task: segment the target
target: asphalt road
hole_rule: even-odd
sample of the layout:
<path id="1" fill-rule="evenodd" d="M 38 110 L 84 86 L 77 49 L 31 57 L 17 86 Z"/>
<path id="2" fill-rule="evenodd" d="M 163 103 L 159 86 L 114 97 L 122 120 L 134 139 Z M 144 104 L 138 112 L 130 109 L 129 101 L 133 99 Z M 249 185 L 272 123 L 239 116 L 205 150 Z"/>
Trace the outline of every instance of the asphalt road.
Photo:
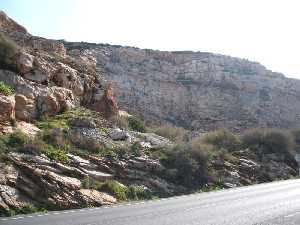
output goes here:
<path id="1" fill-rule="evenodd" d="M 14 217 L 0 219 L 0 225 L 104 225 L 195 225 L 249 225 L 279 225 L 283 224 L 294 225 L 300 225 L 300 180 L 288 180 L 233 189 L 207 193 L 189 195 L 172 198 L 143 202 L 137 202 L 98 208 L 94 208 L 51 212 L 44 214 L 21 215 Z"/>

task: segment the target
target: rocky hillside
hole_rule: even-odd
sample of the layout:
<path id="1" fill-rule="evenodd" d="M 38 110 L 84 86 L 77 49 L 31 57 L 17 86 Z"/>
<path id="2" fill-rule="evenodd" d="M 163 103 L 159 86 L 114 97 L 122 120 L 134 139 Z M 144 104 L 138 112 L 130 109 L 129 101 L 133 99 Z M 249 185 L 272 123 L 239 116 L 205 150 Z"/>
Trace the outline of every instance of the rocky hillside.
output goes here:
<path id="1" fill-rule="evenodd" d="M 30 34 L 21 26 L 7 16 L 4 12 L 0 12 L 0 216 L 8 216 L 39 211 L 99 206 L 130 200 L 150 199 L 222 188 L 227 188 L 281 179 L 288 179 L 297 175 L 297 165 L 293 157 L 295 147 L 300 149 L 300 131 L 291 132 L 267 130 L 259 130 L 244 136 L 239 136 L 226 131 L 218 131 L 186 143 L 175 143 L 166 138 L 153 133 L 147 133 L 148 129 L 141 120 L 119 109 L 113 90 L 118 94 L 121 106 L 142 114 L 150 120 L 175 122 L 185 126 L 189 123 L 208 129 L 219 126 L 226 117 L 229 129 L 237 126 L 229 118 L 241 116 L 236 108 L 230 108 L 230 101 L 240 90 L 233 87 L 232 83 L 220 80 L 217 86 L 213 86 L 208 80 L 197 78 L 192 69 L 183 66 L 195 53 L 164 53 L 128 48 L 98 45 L 66 43 L 34 36 Z M 276 117 L 279 126 L 288 125 L 296 111 L 292 111 L 297 108 L 297 83 L 266 71 L 260 66 L 249 63 L 249 68 L 243 71 L 264 71 L 265 82 L 272 82 L 274 89 L 265 91 L 261 98 L 268 104 L 278 104 L 278 110 L 262 114 L 267 121 L 275 122 L 275 115 L 291 110 L 290 114 L 283 120 Z M 192 110 L 199 102 L 207 106 L 207 111 Z M 285 88 L 275 83 L 284 80 L 291 86 L 288 93 Z M 200 53 L 198 57 L 192 60 L 200 60 L 213 55 Z M 232 65 L 231 70 L 238 71 L 245 62 L 241 61 L 239 65 Z M 196 124 L 192 120 L 201 112 L 206 119 L 199 117 Z M 177 64 L 181 64 L 186 70 L 179 71 L 175 70 Z M 180 74 L 176 79 L 165 72 L 173 70 L 173 74 Z M 206 68 L 195 63 L 195 71 Z M 245 74 L 245 79 L 259 76 L 254 74 Z M 254 90 L 249 95 L 249 101 L 257 95 Z M 199 86 L 203 87 L 203 96 L 196 91 Z M 210 76 L 214 79 L 221 75 L 211 72 Z M 178 100 L 168 102 L 169 94 Z M 293 100 L 295 104 L 281 108 Z M 105 78 L 113 79 L 113 86 Z M 281 100 L 276 103 L 274 99 L 276 96 Z M 222 112 L 223 119 L 216 114 Z M 245 120 L 245 126 L 252 121 Z M 142 76 L 140 68 L 145 68 Z M 189 93 L 189 99 L 184 95 Z M 213 108 L 218 102 L 218 108 Z M 215 123 L 210 123 L 213 117 Z"/>
<path id="2" fill-rule="evenodd" d="M 252 127 L 278 127 L 285 128 L 299 125 L 300 95 L 300 81 L 286 78 L 281 74 L 270 71 L 260 64 L 246 60 L 227 56 L 203 52 L 168 52 L 109 45 L 82 43 L 65 43 L 68 49 L 76 49 L 82 52 L 88 52 L 97 59 L 97 70 L 104 73 L 105 77 L 113 82 L 116 89 L 117 100 L 122 107 L 131 113 L 138 114 L 146 120 L 153 123 L 169 122 L 188 129 L 203 131 L 207 131 L 225 127 L 235 131 L 240 131 Z"/>

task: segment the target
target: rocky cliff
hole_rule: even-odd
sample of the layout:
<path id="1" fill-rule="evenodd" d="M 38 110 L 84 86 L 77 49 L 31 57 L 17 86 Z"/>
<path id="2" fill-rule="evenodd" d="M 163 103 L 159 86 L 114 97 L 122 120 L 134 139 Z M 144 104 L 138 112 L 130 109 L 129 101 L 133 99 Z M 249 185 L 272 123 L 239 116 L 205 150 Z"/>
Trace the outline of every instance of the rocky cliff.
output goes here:
<path id="1" fill-rule="evenodd" d="M 169 121 L 188 128 L 208 130 L 224 126 L 237 130 L 252 126 L 276 126 L 285 127 L 296 121 L 299 94 L 298 83 L 266 70 L 262 66 L 242 60 L 204 53 L 172 53 L 113 46 L 78 43 L 69 43 L 37 37 L 28 33 L 26 29 L 8 17 L 4 12 L 0 12 L 0 216 L 9 216 L 21 213 L 30 213 L 42 210 L 54 210 L 109 205 L 121 201 L 149 199 L 207 190 L 214 188 L 227 188 L 280 179 L 287 179 L 297 175 L 297 167 L 286 134 L 280 131 L 271 132 L 261 131 L 247 148 L 240 137 L 226 131 L 211 135 L 209 144 L 201 139 L 178 145 L 164 137 L 148 132 L 142 121 L 120 110 L 113 93 L 116 92 L 121 106 L 154 122 Z M 105 80 L 113 81 L 112 85 Z M 258 146 L 254 140 L 260 141 Z"/>
<path id="2" fill-rule="evenodd" d="M 8 122 L 12 119 L 19 119 L 25 121 L 33 121 L 43 114 L 54 115 L 78 106 L 83 106 L 101 111 L 105 114 L 110 113 L 110 117 L 118 113 L 118 107 L 113 97 L 113 92 L 111 87 L 107 83 L 102 74 L 96 72 L 96 60 L 93 56 L 87 55 L 78 55 L 78 51 L 70 51 L 67 53 L 65 47 L 61 42 L 34 36 L 30 34 L 21 26 L 9 18 L 4 12 L 0 12 L 1 53 L 0 80 L 14 89 L 15 94 L 13 98 L 5 98 L 0 102 L 1 107 L 7 108 L 10 101 L 10 112 L 2 119 L 1 123 Z"/>
<path id="3" fill-rule="evenodd" d="M 270 71 L 260 64 L 246 60 L 227 56 L 203 52 L 168 52 L 128 47 L 82 43 L 66 43 L 67 49 L 79 49 L 83 52 L 88 50 L 97 60 L 97 70 L 103 72 L 106 78 L 112 81 L 116 89 L 116 94 L 120 105 L 131 113 L 138 114 L 151 123 L 169 122 L 193 130 L 207 131 L 225 127 L 235 131 L 240 131 L 252 127 L 278 127 L 285 128 L 299 125 L 300 95 L 300 81 L 286 78 L 281 74 Z"/>

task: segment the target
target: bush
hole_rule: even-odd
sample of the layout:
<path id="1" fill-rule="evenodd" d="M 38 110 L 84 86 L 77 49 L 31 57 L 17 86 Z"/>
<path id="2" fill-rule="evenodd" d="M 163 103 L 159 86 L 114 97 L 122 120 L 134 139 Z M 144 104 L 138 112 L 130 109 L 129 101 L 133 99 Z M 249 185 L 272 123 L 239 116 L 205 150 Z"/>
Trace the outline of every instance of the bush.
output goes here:
<path id="1" fill-rule="evenodd" d="M 251 130 L 244 134 L 242 138 L 244 146 L 261 154 L 275 153 L 278 154 L 290 155 L 294 144 L 292 139 L 290 135 L 286 132 L 281 130 L 271 129 L 253 129 L 255 130 Z"/>
<path id="2" fill-rule="evenodd" d="M 129 117 L 128 120 L 128 124 L 129 128 L 135 131 L 139 132 L 144 133 L 146 132 L 146 128 L 145 127 L 144 122 L 137 118 L 133 117 Z"/>
<path id="3" fill-rule="evenodd" d="M 5 69 L 16 71 L 16 63 L 15 63 L 17 55 L 19 54 L 20 50 L 16 43 L 9 39 L 4 33 L 0 32 L 0 68 Z"/>
<path id="4" fill-rule="evenodd" d="M 208 156 L 200 149 L 195 149 L 189 144 L 182 144 L 165 150 L 165 154 L 161 161 L 163 165 L 167 168 L 167 172 L 170 175 L 167 175 L 167 179 L 169 179 L 173 182 L 189 187 L 193 187 L 200 186 L 204 184 L 208 181 L 208 175 L 207 166 Z M 172 171 L 172 173 L 169 172 Z"/>
<path id="5" fill-rule="evenodd" d="M 2 81 L 0 81 L 0 93 L 4 94 L 4 95 L 8 96 L 13 94 L 13 89 L 6 84 Z"/>
<path id="6" fill-rule="evenodd" d="M 103 184 L 103 182 L 101 182 L 89 177 L 88 177 L 84 179 L 81 184 L 81 188 L 88 189 L 92 189 L 96 190 L 100 189 Z"/>
<path id="7" fill-rule="evenodd" d="M 68 122 L 67 119 L 58 116 L 54 117 L 50 117 L 47 115 L 42 115 L 39 119 L 39 120 L 36 125 L 37 125 L 37 127 L 43 130 L 47 130 L 57 128 L 65 129 L 69 128 Z"/>
<path id="8" fill-rule="evenodd" d="M 155 127 L 153 132 L 156 134 L 178 143 L 183 142 L 185 137 L 187 133 L 188 132 L 184 129 L 179 127 L 177 127 L 170 125 L 165 125 L 161 126 L 156 128 Z"/>
<path id="9" fill-rule="evenodd" d="M 23 208 L 17 209 L 1 210 L 0 211 L 0 217 L 3 216 L 14 216 L 18 214 L 29 214 L 39 212 L 44 212 L 48 211 L 44 208 L 39 207 L 35 207 L 35 206 L 31 204 L 27 204 L 22 207 Z"/>
<path id="10" fill-rule="evenodd" d="M 55 161 L 60 162 L 66 164 L 70 161 L 69 160 L 68 156 L 67 156 L 65 151 L 58 149 L 53 148 L 52 146 L 48 146 L 48 148 L 41 151 L 45 154 L 51 159 Z"/>
<path id="11" fill-rule="evenodd" d="M 119 200 L 126 200 L 126 187 L 122 186 L 121 184 L 116 181 L 110 180 L 109 180 L 104 183 L 103 183 L 99 189 L 99 191 L 102 191 L 110 194 L 114 196 Z"/>
<path id="12" fill-rule="evenodd" d="M 241 146 L 241 141 L 239 137 L 226 130 L 219 130 L 221 131 L 217 131 L 205 134 L 202 138 L 203 143 L 212 145 L 219 149 L 225 149 L 229 151 L 232 151 L 239 150 Z"/>
<path id="13" fill-rule="evenodd" d="M 8 139 L 7 144 L 12 147 L 21 147 L 30 142 L 31 138 L 22 132 L 20 131 L 16 131 L 9 135 Z"/>
<path id="14" fill-rule="evenodd" d="M 151 199 L 153 198 L 152 194 L 150 190 L 142 186 L 130 185 L 126 191 L 126 198 L 129 200 L 138 200 Z"/>

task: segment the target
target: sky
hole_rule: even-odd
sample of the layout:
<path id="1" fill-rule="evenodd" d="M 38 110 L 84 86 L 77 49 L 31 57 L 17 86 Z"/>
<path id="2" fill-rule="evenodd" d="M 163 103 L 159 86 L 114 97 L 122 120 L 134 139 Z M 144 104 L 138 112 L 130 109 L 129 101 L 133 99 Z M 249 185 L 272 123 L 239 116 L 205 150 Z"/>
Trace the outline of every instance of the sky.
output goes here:
<path id="1" fill-rule="evenodd" d="M 243 58 L 262 63 L 270 70 L 283 73 L 287 76 L 300 79 L 300 31 L 299 27 L 300 17 L 300 0 L 294 0 L 167 0 L 0 0 L 0 10 L 4 10 L 9 16 L 25 27 L 31 34 L 54 39 L 64 39 L 68 41 L 83 41 L 97 43 L 105 43 L 138 47 L 143 48 L 174 51 L 185 50 L 211 52 Z"/>

